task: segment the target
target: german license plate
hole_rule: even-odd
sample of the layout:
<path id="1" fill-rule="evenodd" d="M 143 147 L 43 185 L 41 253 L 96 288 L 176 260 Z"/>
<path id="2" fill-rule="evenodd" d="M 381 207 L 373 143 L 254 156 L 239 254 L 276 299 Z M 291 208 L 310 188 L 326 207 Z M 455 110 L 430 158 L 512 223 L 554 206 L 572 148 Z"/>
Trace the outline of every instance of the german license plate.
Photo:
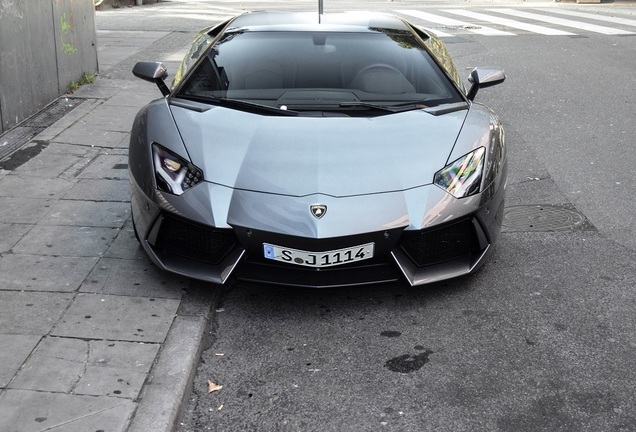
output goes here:
<path id="1" fill-rule="evenodd" d="M 275 245 L 263 243 L 264 257 L 276 261 L 283 262 L 310 267 L 327 267 L 340 265 L 364 260 L 372 258 L 374 253 L 374 243 L 369 243 L 361 245 L 337 250 L 318 252 L 312 252 L 287 248 Z"/>

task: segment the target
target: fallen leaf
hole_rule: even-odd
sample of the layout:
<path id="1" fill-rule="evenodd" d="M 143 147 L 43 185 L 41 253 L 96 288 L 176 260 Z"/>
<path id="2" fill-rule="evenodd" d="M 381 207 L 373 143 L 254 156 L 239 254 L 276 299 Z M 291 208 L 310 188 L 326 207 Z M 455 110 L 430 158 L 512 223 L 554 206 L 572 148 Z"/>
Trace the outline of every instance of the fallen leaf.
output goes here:
<path id="1" fill-rule="evenodd" d="M 221 390 L 224 387 L 221 385 L 219 385 L 215 383 L 210 380 L 208 380 L 208 393 L 212 393 L 212 392 Z"/>

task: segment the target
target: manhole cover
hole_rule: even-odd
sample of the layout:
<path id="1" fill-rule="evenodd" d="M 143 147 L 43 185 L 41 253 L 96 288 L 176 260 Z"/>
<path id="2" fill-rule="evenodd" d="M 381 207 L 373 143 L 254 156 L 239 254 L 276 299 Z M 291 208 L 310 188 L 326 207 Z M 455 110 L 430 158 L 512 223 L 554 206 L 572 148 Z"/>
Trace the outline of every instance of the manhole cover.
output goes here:
<path id="1" fill-rule="evenodd" d="M 525 205 L 508 207 L 504 209 L 504 219 L 502 228 L 502 232 L 544 232 L 578 230 L 597 230 L 583 214 L 578 211 L 572 204 L 562 204 L 560 205 Z"/>

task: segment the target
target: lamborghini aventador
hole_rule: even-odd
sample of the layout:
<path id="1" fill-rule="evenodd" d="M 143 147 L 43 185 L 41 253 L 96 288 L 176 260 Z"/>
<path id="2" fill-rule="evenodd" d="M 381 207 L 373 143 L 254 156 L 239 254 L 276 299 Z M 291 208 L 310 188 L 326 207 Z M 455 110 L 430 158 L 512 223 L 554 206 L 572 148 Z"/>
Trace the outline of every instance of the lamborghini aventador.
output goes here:
<path id="1" fill-rule="evenodd" d="M 163 96 L 144 107 L 135 118 L 130 140 L 129 159 L 134 231 L 148 256 L 160 268 L 189 277 L 222 284 L 232 277 L 240 280 L 308 287 L 332 287 L 404 280 L 414 286 L 472 273 L 484 263 L 501 230 L 507 174 L 507 156 L 503 128 L 495 112 L 474 100 L 478 90 L 505 81 L 504 71 L 496 67 L 476 68 L 470 74 L 466 89 L 443 43 L 433 33 L 393 15 L 374 13 L 313 14 L 309 13 L 258 12 L 243 14 L 199 33 L 170 85 L 163 63 L 139 62 L 132 73 L 157 84 Z"/>

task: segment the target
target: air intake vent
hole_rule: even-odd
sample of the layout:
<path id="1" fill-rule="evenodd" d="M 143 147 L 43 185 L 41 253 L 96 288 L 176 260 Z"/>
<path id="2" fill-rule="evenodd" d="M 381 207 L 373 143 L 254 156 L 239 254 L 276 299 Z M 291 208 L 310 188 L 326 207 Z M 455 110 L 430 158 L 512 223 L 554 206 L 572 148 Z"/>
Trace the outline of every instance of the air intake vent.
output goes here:
<path id="1" fill-rule="evenodd" d="M 156 242 L 155 247 L 163 252 L 180 256 L 190 259 L 216 264 L 220 262 L 235 244 L 235 238 L 231 229 L 221 229 L 211 228 L 183 221 L 170 215 L 163 217 Z"/>
<path id="2" fill-rule="evenodd" d="M 414 232 L 405 232 L 401 246 L 405 253 L 419 266 L 423 266 L 436 264 L 480 252 L 479 251 L 479 244 L 472 220 L 465 219 L 458 222 L 443 226 Z"/>

